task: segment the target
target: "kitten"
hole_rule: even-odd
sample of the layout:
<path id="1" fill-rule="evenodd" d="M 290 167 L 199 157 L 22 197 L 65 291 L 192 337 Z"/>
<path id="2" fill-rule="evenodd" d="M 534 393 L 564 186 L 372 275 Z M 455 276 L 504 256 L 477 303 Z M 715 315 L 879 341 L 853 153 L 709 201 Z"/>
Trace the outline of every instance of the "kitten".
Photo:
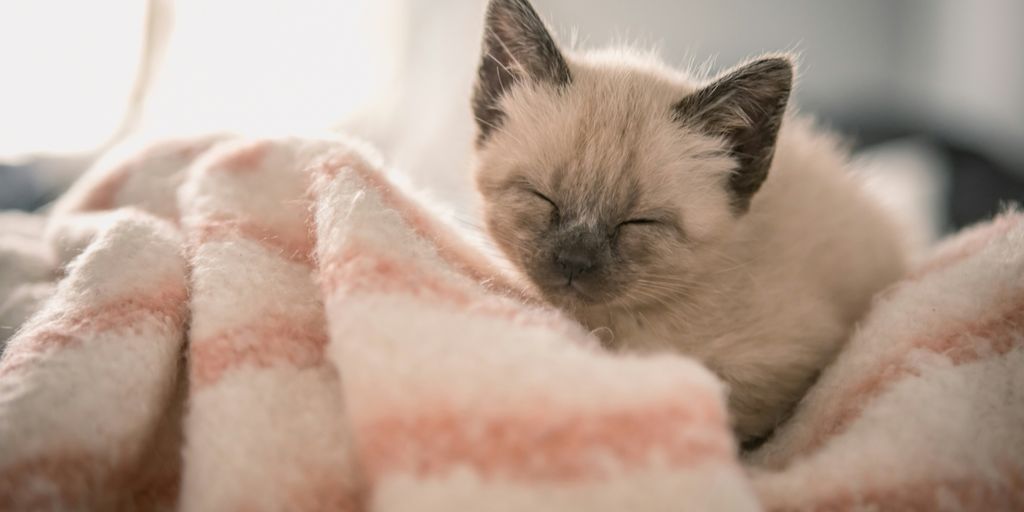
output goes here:
<path id="1" fill-rule="evenodd" d="M 478 123 L 475 172 L 488 231 L 504 253 L 547 300 L 599 334 L 610 348 L 632 351 L 674 350 L 698 358 L 728 384 L 730 415 L 741 441 L 763 437 L 784 419 L 839 348 L 875 293 L 902 275 L 905 263 L 898 232 L 845 171 L 846 156 L 829 136 L 814 132 L 808 122 L 785 112 L 793 80 L 793 62 L 785 55 L 766 56 L 741 65 L 706 84 L 626 52 L 577 55 L 561 51 L 527 0 L 492 0 L 487 9 L 482 58 L 471 104 Z"/>

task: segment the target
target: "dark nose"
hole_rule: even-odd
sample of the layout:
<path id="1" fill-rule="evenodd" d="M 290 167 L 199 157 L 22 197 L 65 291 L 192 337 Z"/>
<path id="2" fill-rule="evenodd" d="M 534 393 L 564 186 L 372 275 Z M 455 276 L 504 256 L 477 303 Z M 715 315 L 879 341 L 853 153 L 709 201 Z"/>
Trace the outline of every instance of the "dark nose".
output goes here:
<path id="1" fill-rule="evenodd" d="M 565 277 L 571 281 L 577 277 L 590 271 L 595 265 L 595 257 L 588 251 L 576 249 L 560 250 L 555 256 L 555 263 Z"/>

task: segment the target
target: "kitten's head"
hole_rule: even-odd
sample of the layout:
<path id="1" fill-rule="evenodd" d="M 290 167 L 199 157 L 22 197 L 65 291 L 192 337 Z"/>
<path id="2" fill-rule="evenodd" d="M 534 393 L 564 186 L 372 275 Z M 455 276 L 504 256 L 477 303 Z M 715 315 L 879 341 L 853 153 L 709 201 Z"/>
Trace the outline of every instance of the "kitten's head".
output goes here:
<path id="1" fill-rule="evenodd" d="M 746 211 L 768 173 L 792 81 L 792 63 L 787 57 L 766 57 L 739 67 L 700 87 L 670 71 L 631 57 L 570 57 L 561 51 L 527 0 L 492 0 L 487 9 L 482 58 L 472 101 L 478 127 L 475 177 L 484 200 L 487 228 L 500 247 L 552 302 L 563 306 L 626 305 L 664 300 L 667 295 L 685 294 L 718 253 L 714 244 Z"/>

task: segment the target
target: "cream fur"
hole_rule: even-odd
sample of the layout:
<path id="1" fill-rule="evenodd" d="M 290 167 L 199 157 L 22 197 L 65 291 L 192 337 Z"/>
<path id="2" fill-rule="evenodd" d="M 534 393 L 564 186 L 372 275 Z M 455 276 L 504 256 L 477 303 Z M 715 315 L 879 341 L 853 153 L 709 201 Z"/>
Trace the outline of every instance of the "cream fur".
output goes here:
<path id="1" fill-rule="evenodd" d="M 723 152 L 722 141 L 675 122 L 668 113 L 673 104 L 704 85 L 703 81 L 668 69 L 655 60 L 624 51 L 566 56 L 572 75 L 572 84 L 560 89 L 540 83 L 523 82 L 503 97 L 501 105 L 507 117 L 478 150 L 476 168 L 489 228 L 498 242 L 524 272 L 531 263 L 517 256 L 518 247 L 531 247 L 533 234 L 516 219 L 539 206 L 509 199 L 504 184 L 524 176 L 532 183 L 544 183 L 555 169 L 570 167 L 574 186 L 602 199 L 636 179 L 641 184 L 642 204 L 674 205 L 688 240 L 683 248 L 661 247 L 662 240 L 647 243 L 661 261 L 652 277 L 670 287 L 686 275 L 686 294 L 667 294 L 658 300 L 629 295 L 601 304 L 559 304 L 613 346 L 636 351 L 676 350 L 700 359 L 731 386 L 731 408 L 738 433 L 745 438 L 763 435 L 780 422 L 842 345 L 855 321 L 863 315 L 873 294 L 902 276 L 905 262 L 900 233 L 847 170 L 847 156 L 832 137 L 815 130 L 807 120 L 791 114 L 783 121 L 770 173 L 745 215 L 731 212 L 725 183 L 736 163 Z M 608 206 L 601 199 L 585 205 L 584 222 L 594 222 Z"/>

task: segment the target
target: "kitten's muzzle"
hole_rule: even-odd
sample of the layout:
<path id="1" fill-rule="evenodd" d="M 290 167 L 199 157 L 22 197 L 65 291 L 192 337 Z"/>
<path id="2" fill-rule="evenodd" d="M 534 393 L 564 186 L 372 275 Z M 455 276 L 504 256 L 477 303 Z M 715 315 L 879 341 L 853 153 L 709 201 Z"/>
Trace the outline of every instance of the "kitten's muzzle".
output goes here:
<path id="1" fill-rule="evenodd" d="M 567 285 L 571 285 L 581 279 L 589 277 L 599 271 L 607 256 L 608 248 L 606 237 L 600 234 L 581 230 L 575 230 L 565 234 L 554 252 L 553 262 L 556 273 L 567 279 Z"/>
<path id="2" fill-rule="evenodd" d="M 591 271 L 595 266 L 595 259 L 592 254 L 588 254 L 585 250 L 570 249 L 568 250 L 559 250 L 555 256 L 555 263 L 562 275 L 568 279 L 570 284 L 576 278 Z"/>

